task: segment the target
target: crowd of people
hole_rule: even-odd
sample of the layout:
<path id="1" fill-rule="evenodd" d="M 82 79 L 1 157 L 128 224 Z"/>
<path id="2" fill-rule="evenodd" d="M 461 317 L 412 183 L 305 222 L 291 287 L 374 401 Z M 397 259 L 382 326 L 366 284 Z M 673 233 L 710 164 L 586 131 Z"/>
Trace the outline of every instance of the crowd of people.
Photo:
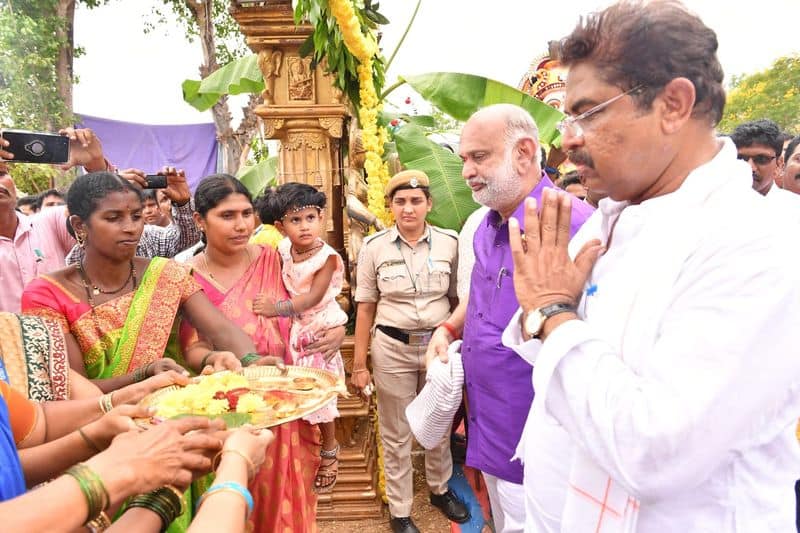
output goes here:
<path id="1" fill-rule="evenodd" d="M 560 149 L 575 169 L 562 175 L 546 165 L 536 122 L 516 104 L 497 104 L 478 110 L 463 126 L 458 150 L 464 179 L 480 207 L 457 233 L 426 222 L 433 203 L 429 176 L 415 169 L 394 175 L 384 190 L 395 224 L 365 238 L 358 254 L 352 386 L 369 397 L 375 389 L 391 530 L 414 533 L 412 446 L 416 428 L 439 420 L 409 420 L 409 405 L 428 386 L 428 366 L 442 363 L 464 399 L 458 422 L 449 418 L 424 453 L 429 502 L 453 522 L 468 522 L 471 510 L 448 484 L 454 471 L 449 427 L 464 422 L 467 465 L 482 474 L 495 532 L 785 532 L 797 528 L 796 480 L 800 477 L 800 449 L 795 431 L 800 413 L 800 370 L 793 327 L 800 319 L 800 278 L 781 230 L 800 222 L 800 141 L 766 118 L 742 124 L 729 133 L 716 130 L 726 101 L 715 33 L 676 1 L 622 2 L 585 17 L 561 43 L 560 59 L 569 69 Z M 66 190 L 19 197 L 7 163 L 0 163 L 0 520 L 7 531 L 315 531 L 317 494 L 332 492 L 338 478 L 337 401 L 303 418 L 268 430 L 226 429 L 221 421 L 198 417 L 173 419 L 144 430 L 133 421 L 153 414 L 137 402 L 156 389 L 189 383 L 189 376 L 256 365 L 294 365 L 325 369 L 345 379 L 341 349 L 348 317 L 336 301 L 348 272 L 342 257 L 324 241 L 326 197 L 311 185 L 289 182 L 256 198 L 234 177 L 219 173 L 203 178 L 192 195 L 182 170 L 164 166 L 165 189 L 147 189 L 144 171 L 114 168 L 91 130 L 65 128 L 71 147 L 68 165 L 86 170 Z M 253 239 L 259 224 L 271 224 L 284 238 L 274 247 Z M 14 162 L 6 141 L 0 138 L 0 160 Z"/>

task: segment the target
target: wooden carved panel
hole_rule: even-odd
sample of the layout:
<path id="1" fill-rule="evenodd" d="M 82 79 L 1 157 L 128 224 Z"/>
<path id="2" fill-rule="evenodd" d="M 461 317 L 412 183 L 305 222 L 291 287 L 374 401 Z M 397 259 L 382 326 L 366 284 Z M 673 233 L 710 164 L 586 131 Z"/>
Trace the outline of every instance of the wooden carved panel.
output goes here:
<path id="1" fill-rule="evenodd" d="M 311 58 L 290 57 L 288 60 L 288 85 L 289 99 L 295 101 L 314 101 L 314 72 L 311 66 Z"/>

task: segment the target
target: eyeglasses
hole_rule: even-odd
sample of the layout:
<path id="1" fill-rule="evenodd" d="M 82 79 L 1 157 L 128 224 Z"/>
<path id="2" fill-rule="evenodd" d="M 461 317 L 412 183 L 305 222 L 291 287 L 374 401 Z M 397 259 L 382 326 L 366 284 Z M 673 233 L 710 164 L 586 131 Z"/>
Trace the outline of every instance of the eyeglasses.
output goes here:
<path id="1" fill-rule="evenodd" d="M 765 165 L 769 163 L 777 158 L 777 156 L 770 156 L 762 154 L 752 155 L 738 154 L 736 158 L 742 161 L 749 162 L 752 158 L 752 160 L 756 165 L 761 166 Z"/>
<path id="2" fill-rule="evenodd" d="M 579 121 L 584 120 L 602 110 L 625 96 L 630 94 L 643 88 L 643 85 L 637 85 L 636 87 L 617 95 L 606 101 L 601 103 L 578 115 L 573 117 L 568 117 L 564 119 L 556 125 L 556 129 L 564 136 L 568 131 L 572 136 L 581 137 L 584 135 L 584 130 Z"/>

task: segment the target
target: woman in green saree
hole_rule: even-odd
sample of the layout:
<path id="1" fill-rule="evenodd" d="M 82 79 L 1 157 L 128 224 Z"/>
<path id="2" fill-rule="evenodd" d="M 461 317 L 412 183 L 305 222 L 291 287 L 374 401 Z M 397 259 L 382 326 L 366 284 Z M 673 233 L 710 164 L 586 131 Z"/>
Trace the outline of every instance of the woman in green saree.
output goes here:
<path id="1" fill-rule="evenodd" d="M 201 365 L 211 365 L 217 369 L 240 369 L 238 357 L 254 351 L 252 340 L 222 315 L 207 299 L 187 268 L 164 258 L 148 259 L 134 256 L 143 225 L 141 191 L 119 176 L 104 171 L 80 176 L 70 188 L 68 195 L 69 223 L 85 252 L 82 263 L 44 275 L 30 283 L 23 294 L 22 303 L 23 312 L 53 319 L 62 325 L 68 342 L 76 341 L 81 355 L 71 357 L 70 366 L 79 373 L 92 379 L 105 393 L 166 370 L 202 370 Z M 204 340 L 187 350 L 188 360 L 181 356 L 177 340 L 176 327 L 179 315 L 184 315 L 196 325 Z"/>
<path id="2" fill-rule="evenodd" d="M 82 263 L 39 277 L 27 286 L 22 298 L 22 312 L 52 318 L 62 325 L 67 343 L 76 342 L 80 350 L 70 350 L 70 366 L 78 373 L 88 377 L 104 392 L 110 392 L 168 370 L 201 372 L 207 365 L 217 370 L 242 368 L 238 357 L 256 351 L 252 340 L 212 305 L 191 275 L 191 270 L 168 259 L 134 257 L 143 226 L 141 190 L 116 175 L 103 171 L 78 177 L 68 192 L 69 223 L 85 253 Z M 182 357 L 177 339 L 177 325 L 183 315 L 197 327 L 201 339 L 188 347 Z M 169 531 L 183 531 L 191 518 L 187 512 L 180 524 L 173 523 Z M 270 358 L 262 358 L 261 364 L 272 362 Z M 186 495 L 190 502 L 198 495 Z"/>

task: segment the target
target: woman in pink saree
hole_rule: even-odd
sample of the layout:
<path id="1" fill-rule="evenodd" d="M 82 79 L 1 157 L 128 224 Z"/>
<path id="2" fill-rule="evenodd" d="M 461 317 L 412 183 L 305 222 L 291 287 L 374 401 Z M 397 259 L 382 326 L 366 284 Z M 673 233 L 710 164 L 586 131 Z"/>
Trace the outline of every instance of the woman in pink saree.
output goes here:
<path id="1" fill-rule="evenodd" d="M 292 320 L 284 317 L 265 318 L 252 312 L 252 299 L 261 292 L 277 299 L 286 299 L 288 295 L 282 281 L 279 255 L 273 248 L 247 244 L 255 226 L 254 211 L 250 194 L 239 181 L 228 175 L 217 174 L 205 178 L 199 185 L 195 194 L 195 221 L 202 228 L 206 245 L 205 249 L 191 260 L 195 278 L 211 301 L 228 318 L 250 335 L 259 354 L 280 356 L 289 364 L 291 357 L 287 347 Z M 320 436 L 316 427 L 299 420 L 271 428 L 276 439 L 266 452 L 267 458 L 250 486 L 255 502 L 255 509 L 251 519 L 256 533 L 316 531 L 316 496 L 313 490 L 314 478 L 319 464 Z M 322 340 L 317 342 L 319 351 L 338 350 L 344 335 L 344 327 L 337 327 L 321 333 Z M 192 342 L 196 334 L 188 322 L 181 325 L 181 343 Z"/>

